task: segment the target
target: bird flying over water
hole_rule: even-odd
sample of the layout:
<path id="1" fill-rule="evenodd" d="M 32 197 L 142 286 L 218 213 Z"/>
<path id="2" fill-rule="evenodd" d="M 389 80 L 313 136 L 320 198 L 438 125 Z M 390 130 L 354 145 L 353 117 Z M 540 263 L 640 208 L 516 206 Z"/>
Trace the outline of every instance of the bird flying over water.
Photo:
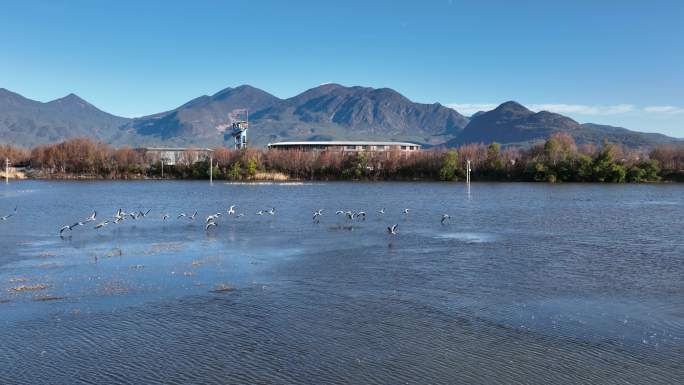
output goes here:
<path id="1" fill-rule="evenodd" d="M 397 233 L 398 224 L 394 224 L 394 225 L 387 227 L 387 230 L 390 235 L 396 235 Z"/>
<path id="2" fill-rule="evenodd" d="M 86 223 L 91 222 L 96 220 L 97 213 L 95 210 L 87 219 L 82 222 Z"/>
<path id="3" fill-rule="evenodd" d="M 146 212 L 140 211 L 139 212 L 137 216 L 139 218 L 144 218 L 148 215 L 151 210 L 152 209 L 148 209 Z"/>
<path id="4" fill-rule="evenodd" d="M 447 214 L 443 214 L 441 218 L 441 224 L 442 224 L 446 223 L 444 222 L 450 219 L 451 217 L 451 216 Z"/>
<path id="5" fill-rule="evenodd" d="M 211 221 L 207 223 L 205 227 L 205 231 L 208 231 L 210 228 L 215 227 L 218 225 L 215 222 Z"/>
<path id="6" fill-rule="evenodd" d="M 235 209 L 236 205 L 231 205 L 227 211 L 228 214 L 230 215 L 234 215 L 235 213 Z"/>
<path id="7" fill-rule="evenodd" d="M 104 220 L 106 221 L 101 222 L 96 225 L 95 225 L 94 229 L 99 229 L 105 226 L 110 223 L 112 223 L 108 220 Z"/>
<path id="8" fill-rule="evenodd" d="M 410 210 L 407 208 L 406 208 L 403 210 L 403 214 L 408 214 Z"/>
<path id="9" fill-rule="evenodd" d="M 166 221 L 169 217 L 168 213 L 164 213 L 162 217 L 162 221 Z"/>
<path id="10" fill-rule="evenodd" d="M 385 214 L 385 208 L 381 208 L 383 209 L 378 210 L 378 213 L 382 215 L 383 214 Z"/>
<path id="11" fill-rule="evenodd" d="M 7 215 L 0 217 L 0 221 L 4 221 L 8 220 L 11 217 L 15 215 L 17 211 L 17 209 L 16 205 L 13 211 L 13 212 Z"/>
<path id="12" fill-rule="evenodd" d="M 217 214 L 210 215 L 206 218 L 205 223 L 207 223 L 211 221 L 215 221 L 221 214 L 222 213 L 215 213 Z"/>

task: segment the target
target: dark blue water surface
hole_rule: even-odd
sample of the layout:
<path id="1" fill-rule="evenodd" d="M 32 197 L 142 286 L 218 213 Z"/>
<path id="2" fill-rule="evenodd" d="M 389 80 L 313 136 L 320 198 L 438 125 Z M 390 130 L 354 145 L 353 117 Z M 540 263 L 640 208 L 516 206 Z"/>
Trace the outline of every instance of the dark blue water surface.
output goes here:
<path id="1" fill-rule="evenodd" d="M 18 206 L 17 215 L 0 223 L 0 384 L 628 384 L 675 384 L 684 378 L 684 185 L 599 185 L 473 184 L 469 193 L 463 184 L 401 183 L 334 183 L 232 184 L 197 182 L 52 182 L 26 181 L 0 186 L 0 217 Z M 84 218 L 97 209 L 98 222 L 114 215 L 117 209 L 151 211 L 147 218 L 109 225 L 97 231 L 91 222 L 59 237 L 58 228 Z M 335 210 L 366 210 L 367 220 L 347 220 Z M 205 232 L 203 218 L 218 211 L 223 212 L 215 229 Z M 196 223 L 176 218 L 178 213 L 200 211 Z M 325 209 L 319 224 L 312 223 L 313 210 Z M 230 204 L 236 204 L 241 218 L 225 214 Z M 276 215 L 257 216 L 256 211 L 275 207 Z M 385 227 L 398 223 L 398 234 L 390 237 Z M 454 217 L 444 225 L 439 223 L 443 212 Z"/>

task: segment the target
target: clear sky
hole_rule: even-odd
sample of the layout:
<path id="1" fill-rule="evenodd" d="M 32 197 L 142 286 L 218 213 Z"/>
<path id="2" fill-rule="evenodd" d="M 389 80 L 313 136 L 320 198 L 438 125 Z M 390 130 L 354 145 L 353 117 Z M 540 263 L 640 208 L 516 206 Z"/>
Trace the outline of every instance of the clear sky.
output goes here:
<path id="1" fill-rule="evenodd" d="M 673 0 L 461 1 L 457 0 L 387 1 L 357 0 L 319 1 L 201 1 L 3 0 L 0 10 L 0 86 L 44 102 L 73 92 L 106 111 L 129 118 L 171 109 L 197 96 L 212 93 L 229 86 L 249 84 L 285 98 L 325 82 L 394 88 L 414 101 L 450 104 L 466 115 L 513 99 L 533 108 L 562 112 L 580 121 L 604 123 L 684 137 L 684 0 Z"/>

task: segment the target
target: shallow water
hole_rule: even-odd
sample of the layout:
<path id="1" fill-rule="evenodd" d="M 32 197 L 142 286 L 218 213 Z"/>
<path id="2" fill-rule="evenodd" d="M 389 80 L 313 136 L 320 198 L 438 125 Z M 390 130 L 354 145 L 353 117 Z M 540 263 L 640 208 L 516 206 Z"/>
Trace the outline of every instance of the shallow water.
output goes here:
<path id="1" fill-rule="evenodd" d="M 18 206 L 18 215 L 0 223 L 0 384 L 229 384 L 360 383 L 364 384 L 427 383 L 575 384 L 678 383 L 684 376 L 684 185 L 597 185 L 473 184 L 469 195 L 462 184 L 396 183 L 208 184 L 204 182 L 49 182 L 27 181 L 0 187 L 0 216 Z M 113 215 L 120 206 L 128 211 L 153 209 L 147 218 L 93 230 L 91 222 L 60 239 L 57 229 L 98 211 L 98 220 Z M 367 220 L 349 222 L 334 212 L 339 209 L 368 211 Z M 204 217 L 223 210 L 217 229 L 204 232 Z M 197 223 L 175 219 L 178 212 L 199 212 Z M 244 218 L 227 217 L 225 209 L 235 203 Z M 319 208 L 327 210 L 319 224 L 313 224 L 310 213 Z M 276 216 L 257 216 L 255 211 L 276 207 Z M 384 228 L 398 222 L 399 234 L 391 238 Z M 46 285 L 18 293 L 10 291 L 22 285 Z M 452 214 L 452 221 L 440 226 L 441 213 Z M 160 221 L 164 211 L 172 218 Z M 385 216 L 375 213 L 384 206 Z"/>

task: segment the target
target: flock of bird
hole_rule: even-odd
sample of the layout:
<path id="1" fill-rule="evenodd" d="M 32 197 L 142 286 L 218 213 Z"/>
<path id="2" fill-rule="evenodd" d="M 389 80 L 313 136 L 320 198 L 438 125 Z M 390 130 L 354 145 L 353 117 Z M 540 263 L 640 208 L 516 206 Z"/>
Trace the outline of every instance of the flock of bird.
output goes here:
<path id="1" fill-rule="evenodd" d="M 87 218 L 77 221 L 70 225 L 65 225 L 59 228 L 59 235 L 64 236 L 66 232 L 70 232 L 79 227 L 95 222 L 94 229 L 101 229 L 111 224 L 117 224 L 127 220 L 140 220 L 146 218 L 150 213 L 152 209 L 127 212 L 120 208 L 117 210 L 116 214 L 100 222 L 97 222 L 97 212 L 93 211 Z M 366 211 L 337 210 L 335 215 L 344 217 L 349 221 L 353 221 L 358 220 L 365 221 L 367 216 Z M 204 223 L 205 231 L 209 231 L 218 226 L 218 220 L 223 213 L 217 212 L 206 217 Z M 195 222 L 199 211 L 195 211 L 191 214 L 181 212 L 176 217 L 177 220 L 185 220 L 191 222 Z M 229 216 L 233 216 L 237 218 L 244 217 L 245 213 L 237 213 L 236 209 L 237 205 L 232 205 L 224 212 Z M 325 213 L 325 209 L 318 209 L 313 212 L 312 219 L 314 223 L 318 224 Z M 261 216 L 267 215 L 272 216 L 276 216 L 276 208 L 256 211 L 256 215 Z M 387 233 L 392 235 L 398 234 L 398 224 L 394 224 L 387 227 Z M 10 214 L 0 217 L 0 221 L 6 221 L 17 213 L 17 206 Z M 443 225 L 452 218 L 447 214 L 442 214 L 440 222 Z M 161 220 L 165 222 L 171 217 L 168 213 L 161 213 Z M 386 213 L 385 207 L 377 211 L 377 216 L 382 216 Z M 409 215 L 410 209 L 406 208 L 401 213 L 405 215 Z"/>

